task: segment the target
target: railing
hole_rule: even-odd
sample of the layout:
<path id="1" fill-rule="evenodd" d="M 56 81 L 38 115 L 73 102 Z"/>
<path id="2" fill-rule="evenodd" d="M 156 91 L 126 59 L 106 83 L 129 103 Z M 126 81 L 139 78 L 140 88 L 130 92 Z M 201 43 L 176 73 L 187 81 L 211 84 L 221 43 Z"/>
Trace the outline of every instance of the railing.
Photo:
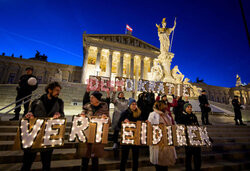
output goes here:
<path id="1" fill-rule="evenodd" d="M 3 114 L 7 114 L 12 111 L 16 109 L 17 108 L 18 108 L 24 104 L 28 103 L 33 99 L 35 99 L 39 97 L 41 95 L 37 94 L 33 94 L 35 95 L 29 94 L 31 95 L 28 95 L 18 100 L 11 103 L 0 109 L 0 111 L 1 111 L 21 101 L 22 101 L 27 98 L 30 98 L 17 106 L 16 106 L 12 108 Z M 29 97 L 33 97 L 31 98 Z"/>

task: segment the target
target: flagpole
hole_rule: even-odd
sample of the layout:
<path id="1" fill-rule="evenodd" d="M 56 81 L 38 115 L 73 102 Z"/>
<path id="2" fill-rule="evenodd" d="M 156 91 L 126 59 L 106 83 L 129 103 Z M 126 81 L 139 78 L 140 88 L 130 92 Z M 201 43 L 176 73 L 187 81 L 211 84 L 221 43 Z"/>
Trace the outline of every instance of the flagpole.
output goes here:
<path id="1" fill-rule="evenodd" d="M 169 52 L 171 52 L 171 49 L 173 41 L 174 31 L 175 30 L 174 28 L 172 35 L 171 41 L 170 48 Z M 176 18 L 175 16 L 175 20 L 176 22 Z"/>

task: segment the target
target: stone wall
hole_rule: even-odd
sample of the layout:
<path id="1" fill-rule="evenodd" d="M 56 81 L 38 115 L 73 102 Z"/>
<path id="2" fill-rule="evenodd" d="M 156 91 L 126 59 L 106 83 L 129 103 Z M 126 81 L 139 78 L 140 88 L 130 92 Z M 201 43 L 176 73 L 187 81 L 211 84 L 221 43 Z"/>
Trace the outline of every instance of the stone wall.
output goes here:
<path id="1" fill-rule="evenodd" d="M 82 67 L 77 66 L 67 65 L 49 62 L 35 60 L 18 58 L 0 55 L 0 84 L 16 84 L 21 76 L 22 75 L 26 73 L 25 71 L 26 67 L 31 66 L 35 69 L 34 70 L 33 74 L 37 77 L 39 83 L 41 84 L 45 84 L 53 80 L 59 73 L 59 69 L 61 72 L 61 80 L 59 81 L 68 82 L 73 82 L 80 83 Z"/>

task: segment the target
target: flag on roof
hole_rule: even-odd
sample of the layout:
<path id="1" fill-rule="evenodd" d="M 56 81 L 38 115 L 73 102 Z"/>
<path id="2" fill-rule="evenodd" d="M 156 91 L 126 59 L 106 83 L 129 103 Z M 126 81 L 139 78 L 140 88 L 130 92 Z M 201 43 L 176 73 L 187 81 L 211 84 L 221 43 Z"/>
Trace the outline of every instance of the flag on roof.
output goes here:
<path id="1" fill-rule="evenodd" d="M 130 31 L 131 32 L 132 32 L 132 28 L 127 24 L 126 25 L 126 29 Z"/>

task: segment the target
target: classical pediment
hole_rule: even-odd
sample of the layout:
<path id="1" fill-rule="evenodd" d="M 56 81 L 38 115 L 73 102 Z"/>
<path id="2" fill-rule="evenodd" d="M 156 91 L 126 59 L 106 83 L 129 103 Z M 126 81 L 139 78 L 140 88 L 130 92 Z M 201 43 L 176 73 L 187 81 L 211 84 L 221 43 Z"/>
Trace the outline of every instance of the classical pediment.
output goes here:
<path id="1" fill-rule="evenodd" d="M 133 36 L 128 34 L 83 34 L 83 37 L 84 41 L 89 38 L 98 39 L 110 42 L 116 43 L 123 44 L 135 47 L 139 47 L 140 48 L 152 50 L 159 51 L 159 48 L 156 47 L 148 43 Z"/>

